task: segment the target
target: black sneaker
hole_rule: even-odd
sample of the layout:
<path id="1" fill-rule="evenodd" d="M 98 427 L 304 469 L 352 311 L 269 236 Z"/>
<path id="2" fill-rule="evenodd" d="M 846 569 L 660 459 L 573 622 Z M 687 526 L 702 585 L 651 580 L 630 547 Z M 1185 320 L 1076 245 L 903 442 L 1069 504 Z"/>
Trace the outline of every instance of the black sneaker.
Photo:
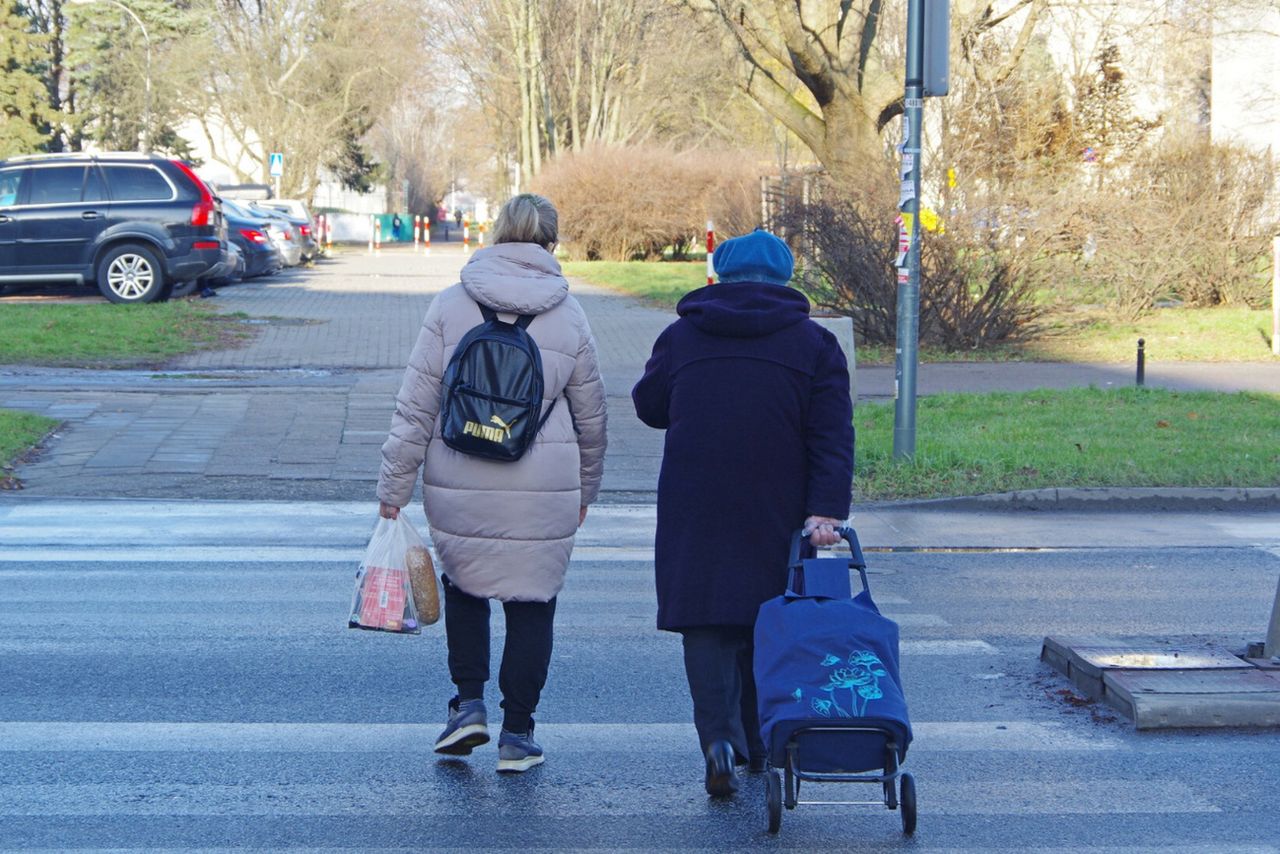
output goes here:
<path id="1" fill-rule="evenodd" d="M 205 286 L 200 292 L 201 298 L 211 298 L 217 296 L 216 291 L 211 287 Z"/>

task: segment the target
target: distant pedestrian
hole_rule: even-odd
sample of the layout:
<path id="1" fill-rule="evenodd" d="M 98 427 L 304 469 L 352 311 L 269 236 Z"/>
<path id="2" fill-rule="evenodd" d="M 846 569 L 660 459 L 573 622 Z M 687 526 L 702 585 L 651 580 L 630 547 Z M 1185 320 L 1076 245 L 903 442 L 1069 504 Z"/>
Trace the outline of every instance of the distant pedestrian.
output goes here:
<path id="1" fill-rule="evenodd" d="M 854 440 L 847 363 L 834 335 L 808 319 L 808 299 L 788 286 L 794 262 L 786 243 L 762 230 L 721 243 L 712 258 L 720 283 L 690 292 L 678 304 L 679 319 L 662 331 L 632 396 L 638 417 L 649 426 L 667 430 L 659 479 L 655 555 L 659 629 L 682 633 L 685 669 L 694 708 L 694 720 L 706 763 L 705 789 L 714 796 L 728 796 L 739 788 L 735 765 L 748 763 L 752 771 L 764 771 L 767 752 L 760 736 L 752 667 L 754 622 L 761 603 L 784 592 L 790 535 L 796 528 L 806 528 L 814 545 L 832 545 L 850 506 Z"/>
<path id="2" fill-rule="evenodd" d="M 463 221 L 463 213 L 460 208 L 455 210 L 454 218 L 456 224 L 459 229 L 462 227 Z"/>
<path id="3" fill-rule="evenodd" d="M 502 601 L 507 629 L 499 677 L 503 714 L 498 771 L 523 771 L 543 761 L 544 753 L 533 737 L 533 718 L 547 675 L 552 650 L 554 613 L 578 529 L 599 492 L 606 444 L 605 392 L 599 371 L 595 342 L 585 316 L 551 252 L 558 239 L 558 215 L 548 199 L 524 193 L 504 205 L 494 226 L 495 245 L 475 252 L 461 272 L 461 281 L 432 299 L 398 393 L 377 490 L 382 517 L 395 518 L 413 494 L 418 471 L 424 467 L 423 486 L 426 515 L 443 574 L 448 667 L 457 694 L 448 702 L 448 723 L 434 745 L 439 754 L 466 755 L 489 740 L 483 690 L 490 675 L 490 598 Z M 443 442 L 439 417 L 444 369 L 452 350 L 469 330 L 481 323 L 483 305 L 508 324 L 532 314 L 527 330 L 540 351 L 544 381 L 543 410 L 546 420 L 529 449 L 515 462 L 495 462 L 452 450 Z"/>
<path id="4" fill-rule="evenodd" d="M 401 230 L 403 223 L 398 214 L 393 214 L 392 225 L 392 232 L 393 240 L 397 241 L 401 239 Z"/>

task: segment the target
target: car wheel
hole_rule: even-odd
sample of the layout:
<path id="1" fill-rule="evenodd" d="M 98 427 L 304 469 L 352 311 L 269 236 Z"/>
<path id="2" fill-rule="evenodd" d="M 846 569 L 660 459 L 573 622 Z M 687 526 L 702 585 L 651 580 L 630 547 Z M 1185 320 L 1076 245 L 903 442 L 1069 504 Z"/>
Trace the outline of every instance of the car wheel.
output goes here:
<path id="1" fill-rule="evenodd" d="M 112 303 L 149 303 L 161 298 L 165 290 L 165 274 L 159 261 L 152 249 L 136 244 L 124 244 L 113 248 L 105 254 L 99 264 L 97 278 L 99 290 Z"/>

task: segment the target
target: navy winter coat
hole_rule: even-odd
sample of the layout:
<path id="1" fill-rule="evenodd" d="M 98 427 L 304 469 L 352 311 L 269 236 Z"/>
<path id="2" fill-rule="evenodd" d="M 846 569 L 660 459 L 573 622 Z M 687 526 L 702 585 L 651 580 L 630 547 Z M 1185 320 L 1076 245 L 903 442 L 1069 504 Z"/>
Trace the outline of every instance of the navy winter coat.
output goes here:
<path id="1" fill-rule="evenodd" d="M 791 288 L 762 284 L 722 283 L 695 290 L 679 301 L 679 319 L 659 335 L 644 374 L 631 392 L 638 416 L 647 425 L 667 431 L 659 484 L 655 554 L 659 629 L 674 630 L 696 626 L 752 626 L 761 603 L 784 592 L 790 535 L 811 514 L 843 519 L 850 508 L 854 443 L 847 363 L 834 335 L 808 319 L 807 298 Z"/>

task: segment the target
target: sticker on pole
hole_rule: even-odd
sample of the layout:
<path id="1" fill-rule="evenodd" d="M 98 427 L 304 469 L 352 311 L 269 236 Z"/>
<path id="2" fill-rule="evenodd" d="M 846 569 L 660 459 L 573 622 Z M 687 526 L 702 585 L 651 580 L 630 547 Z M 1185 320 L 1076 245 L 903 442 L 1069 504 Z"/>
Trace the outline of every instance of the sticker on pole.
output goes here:
<path id="1" fill-rule="evenodd" d="M 280 152 L 273 152 L 269 154 L 269 175 L 272 177 L 281 177 L 283 173 L 283 163 L 284 155 Z"/>

